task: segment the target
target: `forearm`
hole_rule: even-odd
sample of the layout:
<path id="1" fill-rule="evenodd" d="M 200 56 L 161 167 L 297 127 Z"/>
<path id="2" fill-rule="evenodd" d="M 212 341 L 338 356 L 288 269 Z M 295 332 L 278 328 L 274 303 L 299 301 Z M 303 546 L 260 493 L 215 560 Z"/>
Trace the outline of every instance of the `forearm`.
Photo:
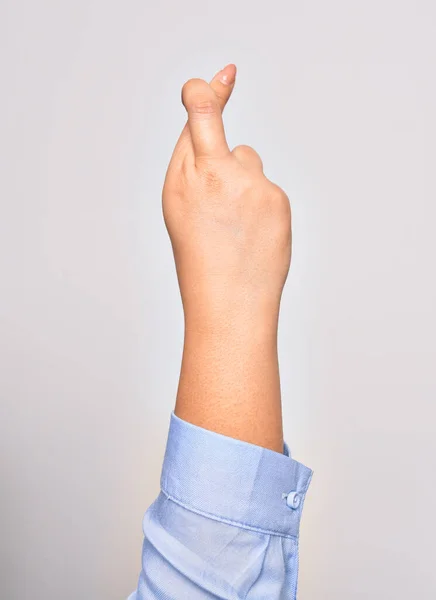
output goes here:
<path id="1" fill-rule="evenodd" d="M 183 87 L 182 98 L 188 113 L 188 125 L 182 134 L 171 160 L 163 191 L 163 210 L 174 253 L 185 318 L 185 341 L 175 415 L 200 427 L 283 453 L 283 442 L 280 387 L 277 351 L 277 328 L 281 294 L 289 269 L 291 254 L 291 216 L 289 200 L 284 191 L 264 177 L 262 161 L 252 148 L 239 146 L 230 151 L 226 142 L 221 113 L 234 81 L 235 71 L 230 67 L 226 86 L 220 74 L 210 85 L 193 79 Z"/>
<path id="2" fill-rule="evenodd" d="M 210 85 L 201 80 L 189 80 L 181 92 L 189 120 L 179 139 L 169 164 L 163 191 L 163 214 L 173 249 L 185 321 L 184 347 L 175 409 L 171 419 L 161 478 L 161 492 L 144 517 L 143 564 L 135 600 L 174 596 L 200 600 L 211 598 L 295 598 L 298 567 L 298 536 L 302 505 L 313 472 L 292 458 L 283 438 L 277 341 L 280 300 L 290 266 L 292 242 L 291 214 L 288 196 L 264 176 L 261 157 L 247 145 L 228 149 L 221 114 L 235 82 L 235 66 L 229 65 L 215 76 Z"/>
<path id="3" fill-rule="evenodd" d="M 202 323 L 197 317 L 194 323 L 187 321 L 185 329 L 185 339 L 179 386 L 175 411 L 177 416 L 204 428 L 283 453 L 283 439 L 280 383 L 277 350 L 277 318 L 271 318 L 269 311 L 269 316 L 239 315 L 235 318 L 221 318 L 219 323 L 212 324 L 206 317 Z"/>

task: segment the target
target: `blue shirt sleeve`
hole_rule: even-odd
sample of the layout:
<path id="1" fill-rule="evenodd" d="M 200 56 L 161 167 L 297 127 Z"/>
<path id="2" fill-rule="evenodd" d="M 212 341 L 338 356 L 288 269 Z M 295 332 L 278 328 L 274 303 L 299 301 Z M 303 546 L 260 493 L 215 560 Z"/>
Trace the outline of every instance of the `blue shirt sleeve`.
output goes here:
<path id="1" fill-rule="evenodd" d="M 213 432 L 184 421 L 172 412 L 161 478 L 161 492 L 146 512 L 143 521 L 144 539 L 142 557 L 142 566 L 137 589 L 127 600 L 175 600 L 236 599 L 259 600 L 292 599 L 296 598 L 298 571 L 298 540 L 302 509 L 313 471 L 292 458 L 285 442 L 283 454 Z"/>

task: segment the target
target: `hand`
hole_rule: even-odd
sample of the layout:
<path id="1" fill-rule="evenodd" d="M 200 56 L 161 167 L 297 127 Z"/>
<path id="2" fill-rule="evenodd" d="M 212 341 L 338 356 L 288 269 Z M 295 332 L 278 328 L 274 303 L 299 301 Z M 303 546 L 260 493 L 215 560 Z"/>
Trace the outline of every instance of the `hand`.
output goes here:
<path id="1" fill-rule="evenodd" d="M 192 79 L 183 86 L 182 100 L 188 114 L 188 121 L 176 146 L 168 168 L 163 190 L 163 214 L 173 249 L 187 327 L 199 330 L 215 330 L 259 327 L 276 329 L 281 295 L 290 265 L 291 253 L 291 212 L 288 198 L 282 190 L 265 177 L 261 159 L 253 149 L 247 146 L 238 146 L 231 151 L 227 145 L 222 118 L 222 111 L 233 89 L 236 72 L 234 65 L 229 65 L 216 75 L 210 84 L 201 79 Z"/>

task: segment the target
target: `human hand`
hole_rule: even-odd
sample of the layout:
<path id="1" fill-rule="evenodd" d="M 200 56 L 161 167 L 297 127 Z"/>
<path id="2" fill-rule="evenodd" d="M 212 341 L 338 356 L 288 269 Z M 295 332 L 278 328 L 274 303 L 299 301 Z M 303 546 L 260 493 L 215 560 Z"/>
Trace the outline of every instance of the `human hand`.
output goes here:
<path id="1" fill-rule="evenodd" d="M 227 145 L 221 113 L 233 89 L 236 72 L 234 65 L 229 65 L 216 75 L 210 84 L 200 79 L 192 79 L 183 86 L 182 100 L 188 114 L 188 121 L 177 143 L 168 168 L 163 190 L 163 214 L 173 249 L 187 327 L 197 330 L 215 330 L 259 327 L 276 329 L 281 295 L 290 265 L 291 253 L 291 212 L 288 198 L 282 190 L 265 177 L 260 156 L 249 146 L 238 146 L 231 151 Z"/>

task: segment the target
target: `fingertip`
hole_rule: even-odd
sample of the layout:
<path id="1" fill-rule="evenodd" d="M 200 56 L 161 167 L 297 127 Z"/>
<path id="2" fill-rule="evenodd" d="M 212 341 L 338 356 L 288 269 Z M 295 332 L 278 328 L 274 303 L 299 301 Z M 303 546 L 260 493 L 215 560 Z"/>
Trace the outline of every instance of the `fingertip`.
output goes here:
<path id="1" fill-rule="evenodd" d="M 209 89 L 209 84 L 204 80 L 197 78 L 191 78 L 183 85 L 181 93 L 182 103 L 188 111 L 188 106 L 192 99 L 200 94 L 207 92 Z"/>
<path id="2" fill-rule="evenodd" d="M 232 64 L 228 64 L 215 75 L 214 80 L 220 81 L 222 84 L 230 86 L 234 84 L 235 82 L 237 70 L 236 65 Z"/>

